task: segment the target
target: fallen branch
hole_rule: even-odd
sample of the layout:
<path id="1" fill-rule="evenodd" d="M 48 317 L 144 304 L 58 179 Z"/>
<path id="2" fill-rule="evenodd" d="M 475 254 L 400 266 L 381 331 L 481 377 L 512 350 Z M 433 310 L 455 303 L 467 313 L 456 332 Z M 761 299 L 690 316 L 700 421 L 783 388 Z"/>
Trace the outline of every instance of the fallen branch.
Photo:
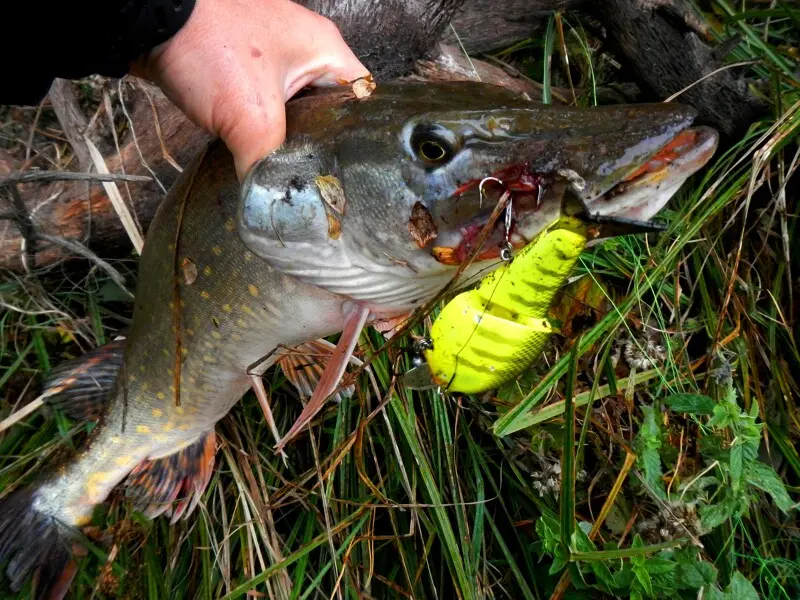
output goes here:
<path id="1" fill-rule="evenodd" d="M 71 181 L 112 182 L 148 182 L 153 180 L 150 176 L 109 173 L 85 173 L 62 171 L 32 171 L 34 172 L 16 173 L 2 177 L 0 177 L 0 186 L 11 184 L 20 184 L 38 182 Z"/>

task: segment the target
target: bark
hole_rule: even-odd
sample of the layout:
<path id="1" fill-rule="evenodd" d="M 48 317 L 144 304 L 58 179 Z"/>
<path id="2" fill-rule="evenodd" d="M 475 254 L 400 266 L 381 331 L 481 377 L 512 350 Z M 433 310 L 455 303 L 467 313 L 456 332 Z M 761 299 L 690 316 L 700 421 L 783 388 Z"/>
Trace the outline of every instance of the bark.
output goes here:
<path id="1" fill-rule="evenodd" d="M 90 167 L 91 163 L 89 152 L 83 140 L 83 135 L 87 128 L 88 121 L 81 111 L 71 82 L 57 77 L 53 82 L 48 94 L 50 102 L 61 126 L 62 130 L 70 145 L 81 169 L 85 171 Z"/>
<path id="2" fill-rule="evenodd" d="M 573 9 L 580 6 L 585 0 L 467 0 L 452 20 L 453 27 L 445 29 L 443 41 L 448 44 L 458 46 L 460 41 L 469 53 L 482 53 L 505 48 L 523 39 L 541 35 L 552 11 Z"/>
<path id="3" fill-rule="evenodd" d="M 465 0 L 299 0 L 300 4 L 335 21 L 345 40 L 378 81 L 387 80 L 410 72 L 413 68 L 415 61 L 421 58 L 432 58 L 443 32 L 456 12 L 460 10 Z"/>
<path id="4" fill-rule="evenodd" d="M 633 76 L 649 94 L 651 99 L 662 100 L 693 84 L 723 65 L 713 48 L 698 35 L 698 20 L 685 0 L 606 0 L 595 15 L 605 26 L 611 46 L 623 60 Z M 738 69 L 726 69 L 701 81 L 679 96 L 675 101 L 691 105 L 699 111 L 701 121 L 714 127 L 728 137 L 739 137 L 765 108 L 750 92 Z"/>
<path id="5" fill-rule="evenodd" d="M 136 136 L 136 143 L 130 133 L 122 144 L 120 155 L 105 157 L 110 173 L 120 173 L 123 167 L 127 174 L 152 176 L 146 163 L 167 191 L 179 173 L 167 160 L 161 144 L 179 165 L 188 163 L 209 136 L 191 123 L 158 89 L 137 79 L 126 101 Z M 74 182 L 56 182 L 46 185 L 32 183 L 17 186 L 23 199 L 36 233 L 78 241 L 94 249 L 104 257 L 119 256 L 131 253 L 132 246 L 100 183 Z M 133 209 L 145 232 L 165 194 L 154 179 L 146 184 L 128 183 L 133 203 Z M 0 268 L 22 272 L 22 238 L 18 227 L 7 218 L 0 222 Z M 63 248 L 38 239 L 35 266 L 44 267 L 69 256 Z M 0 213 L 5 217 L 14 211 L 6 193 L 0 196 Z M 120 191 L 127 202 L 126 184 L 118 183 Z M 156 121 L 160 127 L 161 137 L 157 134 Z M 144 89 L 153 101 L 152 106 Z"/>

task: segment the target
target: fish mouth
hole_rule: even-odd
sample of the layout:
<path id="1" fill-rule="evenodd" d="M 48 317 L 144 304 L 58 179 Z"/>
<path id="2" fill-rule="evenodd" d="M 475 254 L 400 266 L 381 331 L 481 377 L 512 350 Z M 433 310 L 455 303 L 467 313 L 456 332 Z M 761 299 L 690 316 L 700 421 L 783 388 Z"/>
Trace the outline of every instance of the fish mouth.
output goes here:
<path id="1" fill-rule="evenodd" d="M 593 187 L 576 171 L 564 171 L 554 174 L 534 173 L 527 163 L 515 164 L 498 171 L 483 179 L 471 181 L 457 190 L 457 195 L 479 188 L 490 211 L 502 195 L 506 191 L 510 193 L 511 220 L 499 217 L 473 260 L 478 261 L 498 259 L 505 248 L 519 249 L 527 245 L 548 224 L 559 216 L 560 209 L 551 214 L 554 203 L 547 203 L 552 197 L 570 193 L 580 198 L 590 215 L 621 218 L 636 221 L 647 221 L 657 214 L 675 193 L 685 180 L 707 164 L 716 150 L 719 138 L 717 132 L 710 128 L 701 126 L 684 129 L 644 160 L 615 173 L 616 182 L 605 182 L 606 192 L 594 195 L 588 191 Z M 474 250 L 484 228 L 488 222 L 488 214 L 482 214 L 462 227 L 457 245 L 433 246 L 430 252 L 439 263 L 450 266 L 462 265 Z"/>

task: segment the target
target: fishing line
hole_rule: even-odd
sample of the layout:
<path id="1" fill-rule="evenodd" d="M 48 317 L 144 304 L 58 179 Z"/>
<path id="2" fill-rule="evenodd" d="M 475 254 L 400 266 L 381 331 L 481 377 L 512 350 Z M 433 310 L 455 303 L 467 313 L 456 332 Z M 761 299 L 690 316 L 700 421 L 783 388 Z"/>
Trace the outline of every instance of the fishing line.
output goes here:
<path id="1" fill-rule="evenodd" d="M 455 365 L 453 370 L 453 374 L 444 389 L 445 393 L 458 373 L 459 360 L 461 354 L 469 345 L 471 340 L 478 330 L 478 326 L 486 314 L 502 279 L 507 275 L 508 271 L 504 270 L 497 279 L 488 300 L 484 306 L 480 316 L 480 320 L 476 322 L 470 335 L 455 355 Z M 501 250 L 500 257 L 505 266 L 510 264 L 513 258 L 512 254 L 513 248 L 509 240 L 513 213 L 513 200 L 509 199 L 505 209 L 504 230 L 504 237 L 505 245 Z M 481 198 L 483 193 L 480 186 Z M 437 391 L 441 392 L 441 385 Z M 491 178 L 498 182 L 495 178 Z M 507 189 L 505 193 L 509 193 Z"/>

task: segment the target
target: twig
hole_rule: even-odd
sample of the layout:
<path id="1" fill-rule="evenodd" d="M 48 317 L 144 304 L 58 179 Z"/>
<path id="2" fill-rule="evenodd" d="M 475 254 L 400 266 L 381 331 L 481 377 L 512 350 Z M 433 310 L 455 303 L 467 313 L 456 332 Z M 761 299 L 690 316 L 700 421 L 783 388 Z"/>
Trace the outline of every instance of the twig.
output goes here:
<path id="1" fill-rule="evenodd" d="M 706 79 L 711 77 L 721 72 L 735 67 L 755 64 L 760 61 L 755 60 L 751 60 L 749 61 L 745 61 L 729 64 L 714 70 L 675 93 L 664 100 L 665 103 L 671 102 L 676 98 L 685 92 Z"/>
<path id="2" fill-rule="evenodd" d="M 134 295 L 125 286 L 125 280 L 121 273 L 108 263 L 78 241 L 40 233 L 37 238 L 62 247 L 68 250 L 84 257 L 95 263 L 101 269 L 108 274 L 111 279 L 119 286 L 126 295 L 133 299 Z"/>
<path id="3" fill-rule="evenodd" d="M 109 126 L 114 142 L 114 144 L 117 154 L 120 158 L 120 168 L 123 175 L 126 171 L 124 162 L 120 148 L 119 139 L 116 131 L 113 108 L 108 90 L 104 88 L 103 93 L 103 105 L 109 122 Z M 126 181 L 125 188 L 129 203 L 133 210 L 134 219 L 138 228 L 143 229 L 139 221 L 133 197 L 130 191 L 130 187 Z"/>
<path id="4" fill-rule="evenodd" d="M 36 237 L 36 232 L 33 226 L 31 219 L 24 202 L 15 186 L 9 185 L 5 187 L 8 190 L 14 210 L 13 218 L 22 236 L 23 245 L 22 250 L 23 254 L 22 259 L 24 268 L 26 272 L 35 267 Z M 4 188 L 0 181 L 0 189 Z"/>
<path id="5" fill-rule="evenodd" d="M 14 173 L 0 178 L 0 186 L 10 184 L 18 184 L 47 181 L 81 181 L 114 182 L 120 181 L 131 182 L 148 182 L 152 180 L 149 176 L 108 173 L 88 173 L 61 171 L 35 171 L 24 173 Z"/>
<path id="6" fill-rule="evenodd" d="M 122 91 L 122 78 L 118 82 L 118 96 L 121 108 L 129 124 L 131 136 L 142 164 L 151 175 L 165 194 L 167 193 L 166 188 L 158 178 L 153 170 L 147 162 L 143 154 L 139 145 L 137 136 L 135 131 L 135 127 L 126 107 Z"/>
<path id="7" fill-rule="evenodd" d="M 39 119 L 44 105 L 46 101 L 43 99 L 39 104 L 37 108 L 26 145 L 25 162 L 27 165 L 30 160 L 33 143 L 36 132 Z"/>
<path id="8" fill-rule="evenodd" d="M 477 81 L 482 81 L 478 72 L 469 54 L 463 44 L 460 37 L 452 23 L 450 23 L 450 27 L 465 57 L 469 63 L 476 77 Z"/>
<path id="9" fill-rule="evenodd" d="M 157 137 L 159 141 L 163 157 L 168 163 L 180 173 L 184 171 L 183 170 L 170 154 L 167 149 L 164 140 L 155 104 L 145 86 L 142 86 L 142 90 L 149 101 L 153 114 L 153 122 Z"/>
<path id="10" fill-rule="evenodd" d="M 91 157 L 82 143 L 82 139 L 88 125 L 88 121 L 81 111 L 70 80 L 56 78 L 52 83 L 49 93 L 49 97 L 64 134 L 70 144 L 82 170 L 87 171 L 92 163 Z"/>
<path id="11" fill-rule="evenodd" d="M 144 242 L 143 237 L 132 216 L 129 208 L 125 203 L 120 193 L 118 188 L 114 182 L 105 182 L 103 186 L 117 214 L 137 253 L 141 254 Z M 102 156 L 97 148 L 88 137 L 83 137 L 95 166 L 98 171 L 102 173 L 108 173 L 108 169 Z"/>
<path id="12" fill-rule="evenodd" d="M 1 422 L 0 423 L 0 435 L 15 424 L 37 410 L 45 404 L 44 400 L 46 396 L 42 395 L 37 398 L 19 410 L 13 413 Z"/>

